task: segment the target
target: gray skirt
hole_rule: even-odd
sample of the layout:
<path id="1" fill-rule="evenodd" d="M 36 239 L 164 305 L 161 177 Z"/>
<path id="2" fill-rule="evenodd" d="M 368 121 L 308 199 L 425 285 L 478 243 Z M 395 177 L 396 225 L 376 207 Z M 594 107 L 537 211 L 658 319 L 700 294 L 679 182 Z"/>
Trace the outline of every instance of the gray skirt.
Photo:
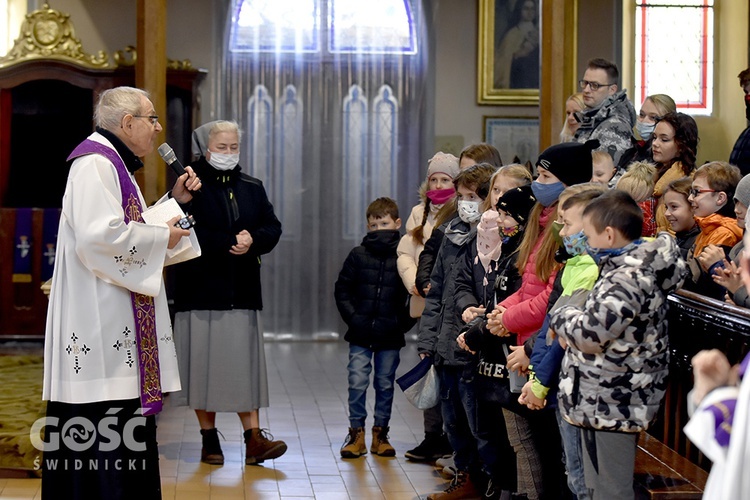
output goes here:
<path id="1" fill-rule="evenodd" d="M 248 412 L 268 406 L 268 388 L 262 326 L 259 312 L 251 310 L 211 311 L 202 310 L 176 313 L 174 323 L 174 333 L 182 390 L 169 396 L 172 404 L 213 412 Z"/>

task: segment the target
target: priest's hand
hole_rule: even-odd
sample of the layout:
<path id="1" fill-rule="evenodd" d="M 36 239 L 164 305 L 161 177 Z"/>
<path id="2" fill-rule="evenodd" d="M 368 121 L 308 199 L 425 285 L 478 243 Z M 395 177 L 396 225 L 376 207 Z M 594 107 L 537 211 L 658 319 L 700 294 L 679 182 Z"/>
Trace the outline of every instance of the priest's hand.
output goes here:
<path id="1" fill-rule="evenodd" d="M 179 242 L 181 238 L 190 234 L 189 230 L 185 229 L 175 225 L 181 218 L 180 216 L 176 216 L 168 221 L 167 224 L 170 232 L 169 234 L 168 249 L 173 249 Z"/>
<path id="2" fill-rule="evenodd" d="M 178 178 L 172 190 L 172 196 L 179 204 L 185 204 L 191 201 L 193 197 L 193 193 L 201 188 L 201 183 L 191 166 L 185 167 L 186 172 Z"/>

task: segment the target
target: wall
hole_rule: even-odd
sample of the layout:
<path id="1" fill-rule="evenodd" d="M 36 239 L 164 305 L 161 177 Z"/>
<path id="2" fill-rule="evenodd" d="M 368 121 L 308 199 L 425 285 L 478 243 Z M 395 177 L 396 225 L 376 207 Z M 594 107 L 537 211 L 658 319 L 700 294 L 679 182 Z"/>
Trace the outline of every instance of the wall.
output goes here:
<path id="1" fill-rule="evenodd" d="M 538 106 L 477 106 L 477 49 L 478 1 L 454 0 L 437 0 L 435 10 L 436 54 L 436 69 L 435 132 L 436 136 L 462 136 L 464 145 L 483 141 L 483 116 L 504 117 L 538 117 Z"/>

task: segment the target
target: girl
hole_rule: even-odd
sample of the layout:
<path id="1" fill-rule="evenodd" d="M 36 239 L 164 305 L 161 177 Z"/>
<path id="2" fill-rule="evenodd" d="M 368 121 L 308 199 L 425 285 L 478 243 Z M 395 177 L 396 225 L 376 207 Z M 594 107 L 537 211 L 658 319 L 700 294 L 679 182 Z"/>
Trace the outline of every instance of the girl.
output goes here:
<path id="1" fill-rule="evenodd" d="M 668 113 L 657 124 L 654 131 L 652 146 L 653 160 L 657 167 L 657 172 L 655 180 L 654 196 L 657 200 L 656 222 L 657 226 L 657 232 L 669 231 L 669 225 L 664 215 L 665 209 L 662 197 L 666 187 L 670 182 L 685 176 L 691 176 L 695 168 L 696 154 L 698 142 L 698 131 L 697 126 L 693 118 L 683 113 Z"/>
<path id="2" fill-rule="evenodd" d="M 690 177 L 683 177 L 668 184 L 663 195 L 665 207 L 665 217 L 675 235 L 676 242 L 684 259 L 686 259 L 689 251 L 700 231 L 693 214 L 692 207 L 688 199 L 692 185 L 692 181 Z"/>
<path id="3" fill-rule="evenodd" d="M 636 119 L 635 129 L 636 133 L 631 139 L 632 147 L 623 154 L 618 165 L 618 169 L 624 169 L 631 163 L 637 161 L 645 161 L 652 162 L 653 160 L 651 149 L 653 134 L 656 124 L 667 114 L 671 112 L 676 112 L 676 105 L 674 101 L 670 96 L 663 94 L 655 94 L 647 97 L 643 102 L 639 114 Z"/>

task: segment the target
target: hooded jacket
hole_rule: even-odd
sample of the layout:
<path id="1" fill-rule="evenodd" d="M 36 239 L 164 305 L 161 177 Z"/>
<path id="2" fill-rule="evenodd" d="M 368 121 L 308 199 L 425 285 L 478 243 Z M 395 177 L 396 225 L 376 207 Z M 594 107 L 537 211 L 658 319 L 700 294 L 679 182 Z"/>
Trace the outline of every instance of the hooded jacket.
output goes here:
<path id="1" fill-rule="evenodd" d="M 608 152 L 613 159 L 615 165 L 618 165 L 620 158 L 627 150 L 631 148 L 636 115 L 633 105 L 627 98 L 626 91 L 624 89 L 606 98 L 598 108 L 586 109 L 581 112 L 581 124 L 575 135 L 575 142 L 583 143 L 591 139 L 598 139 L 601 144 L 600 150 Z"/>
<path id="2" fill-rule="evenodd" d="M 455 285 L 459 259 L 463 259 L 463 253 L 475 231 L 458 217 L 444 225 L 444 237 L 436 258 L 430 281 L 431 286 L 427 295 L 425 307 L 420 324 L 418 339 L 418 352 L 436 356 L 436 363 L 451 366 L 464 366 L 472 360 L 473 356 L 459 347 L 456 341 L 459 332 L 464 324 L 456 305 L 455 296 Z"/>
<path id="3" fill-rule="evenodd" d="M 348 328 L 344 339 L 353 344 L 376 351 L 399 349 L 405 345 L 404 333 L 415 323 L 408 315 L 407 298 L 408 294 L 402 283 L 397 271 L 396 262 L 396 250 L 400 237 L 399 230 L 378 230 L 368 232 L 362 240 L 362 244 L 351 251 L 345 261 L 335 284 L 334 293 L 337 307 Z"/>
<path id="4" fill-rule="evenodd" d="M 600 276 L 582 308 L 567 306 L 557 310 L 551 316 L 550 327 L 569 344 L 562 363 L 558 400 L 563 417 L 573 425 L 600 430 L 627 432 L 639 432 L 646 429 L 655 417 L 666 389 L 668 372 L 667 295 L 681 286 L 687 274 L 687 267 L 672 236 L 663 233 L 653 240 L 634 244 L 620 255 L 605 257 L 600 261 Z"/>

